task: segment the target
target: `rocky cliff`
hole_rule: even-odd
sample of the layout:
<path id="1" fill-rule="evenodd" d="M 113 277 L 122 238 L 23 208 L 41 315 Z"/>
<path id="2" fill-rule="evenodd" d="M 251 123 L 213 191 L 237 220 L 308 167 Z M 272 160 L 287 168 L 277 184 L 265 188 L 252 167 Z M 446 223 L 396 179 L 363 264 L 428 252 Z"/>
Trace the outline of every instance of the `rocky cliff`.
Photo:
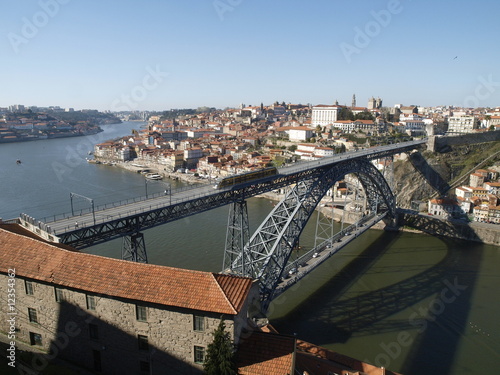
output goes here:
<path id="1" fill-rule="evenodd" d="M 426 200 L 437 192 L 435 187 L 441 190 L 440 194 L 449 187 L 453 188 L 447 193 L 453 193 L 454 183 L 460 183 L 461 177 L 464 184 L 468 184 L 467 176 L 476 168 L 482 168 L 494 166 L 496 161 L 500 159 L 500 141 L 481 144 L 449 147 L 447 153 L 433 153 L 425 150 L 418 158 L 411 155 L 404 161 L 398 161 L 394 163 L 394 187 L 397 197 L 398 206 L 404 208 L 410 208 L 411 201 L 418 200 Z M 488 156 L 495 156 L 483 163 Z"/>

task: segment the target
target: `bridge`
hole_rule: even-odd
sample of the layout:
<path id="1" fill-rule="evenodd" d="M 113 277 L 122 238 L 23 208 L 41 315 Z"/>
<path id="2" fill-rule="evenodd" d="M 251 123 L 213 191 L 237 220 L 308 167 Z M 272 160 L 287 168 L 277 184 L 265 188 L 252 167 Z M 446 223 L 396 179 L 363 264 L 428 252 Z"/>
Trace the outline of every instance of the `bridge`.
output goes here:
<path id="1" fill-rule="evenodd" d="M 398 153 L 410 152 L 425 145 L 427 140 L 416 140 L 344 153 L 310 162 L 302 162 L 279 169 L 276 175 L 219 189 L 204 184 L 190 189 L 166 190 L 161 194 L 95 207 L 92 199 L 75 194 L 76 198 L 88 199 L 89 209 L 37 220 L 24 213 L 16 221 L 47 241 L 63 243 L 80 249 L 124 236 L 122 258 L 131 261 L 148 262 L 144 241 L 143 230 L 226 205 L 233 205 L 229 217 L 223 265 L 223 272 L 250 277 L 260 280 L 263 311 L 265 311 L 271 300 L 284 291 L 360 234 L 381 220 L 392 222 L 396 220 L 396 203 L 390 187 L 380 171 L 373 165 L 372 160 L 390 157 Z M 339 233 L 328 235 L 301 259 L 300 268 L 289 264 L 289 259 L 307 222 L 317 206 L 334 184 L 349 174 L 355 174 L 365 193 L 367 205 L 360 220 Z M 276 206 L 251 237 L 249 235 L 246 199 L 270 191 L 290 186 L 285 197 Z"/>

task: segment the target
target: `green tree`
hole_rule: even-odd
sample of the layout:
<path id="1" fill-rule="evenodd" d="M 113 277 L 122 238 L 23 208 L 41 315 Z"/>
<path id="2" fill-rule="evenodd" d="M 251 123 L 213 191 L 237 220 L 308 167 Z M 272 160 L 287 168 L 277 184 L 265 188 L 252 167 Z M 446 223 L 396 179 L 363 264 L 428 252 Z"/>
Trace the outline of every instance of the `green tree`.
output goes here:
<path id="1" fill-rule="evenodd" d="M 337 120 L 341 121 L 342 120 L 354 120 L 354 115 L 352 111 L 349 108 L 345 107 L 341 107 L 339 111 L 338 110 Z"/>
<path id="2" fill-rule="evenodd" d="M 225 331 L 225 324 L 222 317 L 217 328 L 213 333 L 213 342 L 208 345 L 204 365 L 204 372 L 208 375 L 237 375 L 237 369 L 235 363 L 232 345 L 229 333 Z"/>
<path id="3" fill-rule="evenodd" d="M 364 112 L 357 113 L 355 116 L 355 120 L 372 120 L 373 122 L 374 118 L 373 116 L 370 112 L 366 111 L 362 111 Z"/>

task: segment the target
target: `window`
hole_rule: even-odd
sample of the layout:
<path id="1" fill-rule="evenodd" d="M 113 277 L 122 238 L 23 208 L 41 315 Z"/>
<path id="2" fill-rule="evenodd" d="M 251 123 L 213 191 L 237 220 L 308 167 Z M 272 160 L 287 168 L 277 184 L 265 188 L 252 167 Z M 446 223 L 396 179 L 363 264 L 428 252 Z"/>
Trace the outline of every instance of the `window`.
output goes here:
<path id="1" fill-rule="evenodd" d="M 96 340 L 100 339 L 99 338 L 98 326 L 95 324 L 89 324 L 89 335 L 90 339 Z"/>
<path id="2" fill-rule="evenodd" d="M 55 287 L 54 290 L 55 294 L 55 298 L 56 302 L 61 302 L 63 299 L 63 290 L 60 288 Z"/>
<path id="3" fill-rule="evenodd" d="M 147 314 L 146 307 L 144 306 L 136 305 L 136 319 L 139 321 L 147 321 Z"/>
<path id="4" fill-rule="evenodd" d="M 25 280 L 25 290 L 27 295 L 33 295 L 33 285 L 31 281 Z"/>
<path id="5" fill-rule="evenodd" d="M 198 364 L 203 364 L 205 355 L 205 348 L 203 347 L 198 346 L 194 346 L 194 362 Z"/>
<path id="6" fill-rule="evenodd" d="M 145 361 L 140 361 L 140 374 L 149 375 L 150 373 L 150 363 Z"/>
<path id="7" fill-rule="evenodd" d="M 203 316 L 194 315 L 193 326 L 194 324 L 194 331 L 204 331 L 205 329 L 205 320 Z"/>
<path id="8" fill-rule="evenodd" d="M 99 371 L 99 373 L 102 369 L 101 362 L 101 352 L 98 350 L 93 350 L 93 354 L 94 368 L 95 371 Z"/>
<path id="9" fill-rule="evenodd" d="M 33 323 L 38 323 L 37 316 L 37 314 L 36 309 L 30 308 L 28 308 L 28 311 L 29 321 Z"/>
<path id="10" fill-rule="evenodd" d="M 41 334 L 30 332 L 29 331 L 30 340 L 30 344 L 33 345 L 37 345 L 41 346 L 42 344 L 42 338 Z"/>
<path id="11" fill-rule="evenodd" d="M 149 350 L 148 337 L 143 335 L 138 335 L 138 346 L 139 350 Z"/>
<path id="12" fill-rule="evenodd" d="M 86 299 L 87 307 L 88 310 L 95 310 L 96 306 L 95 297 L 91 295 L 86 295 Z"/>

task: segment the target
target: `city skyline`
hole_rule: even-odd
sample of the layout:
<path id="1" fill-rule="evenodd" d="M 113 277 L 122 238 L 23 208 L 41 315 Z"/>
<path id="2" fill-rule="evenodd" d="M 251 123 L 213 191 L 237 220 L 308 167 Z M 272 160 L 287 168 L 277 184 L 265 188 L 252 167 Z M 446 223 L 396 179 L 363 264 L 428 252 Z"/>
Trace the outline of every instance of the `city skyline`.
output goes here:
<path id="1" fill-rule="evenodd" d="M 451 8 L 447 4 L 396 0 L 336 4 L 326 1 L 310 3 L 290 1 L 285 4 L 231 0 L 197 1 L 193 4 L 153 1 L 140 3 L 125 1 L 119 5 L 89 1 L 83 3 L 67 0 L 42 0 L 28 4 L 9 1 L 8 10 L 0 15 L 3 57 L 0 63 L 3 90 L 0 94 L 0 106 L 18 105 L 55 106 L 117 111 L 124 110 L 148 110 L 159 111 L 172 108 L 235 107 L 241 103 L 257 105 L 282 101 L 298 104 L 351 104 L 352 95 L 356 94 L 357 106 L 365 106 L 371 96 L 384 98 L 384 106 L 392 107 L 396 104 L 429 106 L 448 105 L 474 107 L 497 107 L 500 103 L 500 78 L 495 63 L 500 54 L 494 47 L 500 27 L 495 18 L 500 6 L 497 2 L 484 0 L 471 6 L 466 2 L 457 3 Z"/>

